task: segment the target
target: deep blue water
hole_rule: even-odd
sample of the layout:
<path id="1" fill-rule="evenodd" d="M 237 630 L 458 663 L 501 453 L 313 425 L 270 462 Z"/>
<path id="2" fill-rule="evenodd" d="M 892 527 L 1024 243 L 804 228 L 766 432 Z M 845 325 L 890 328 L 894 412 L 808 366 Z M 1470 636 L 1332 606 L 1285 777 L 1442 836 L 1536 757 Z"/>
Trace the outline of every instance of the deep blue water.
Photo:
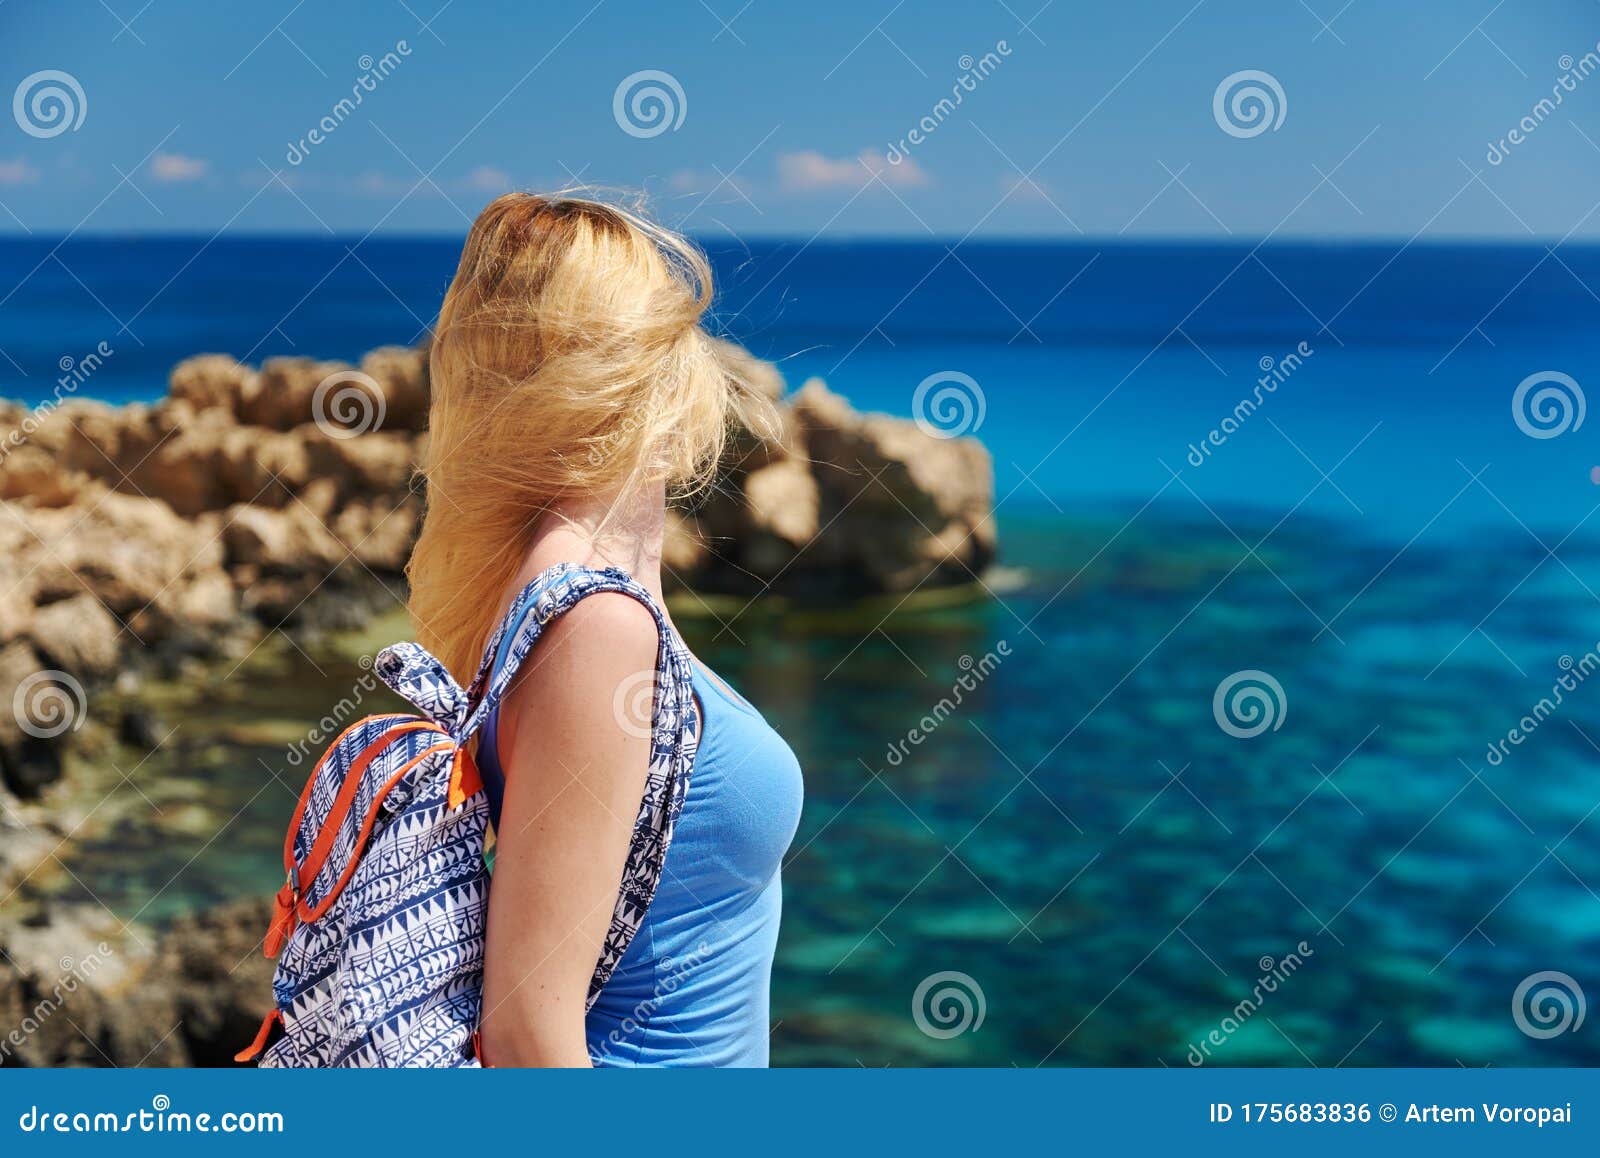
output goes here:
<path id="1" fill-rule="evenodd" d="M 1512 393 L 1527 376 L 1554 370 L 1587 384 L 1600 354 L 1600 251 L 1578 247 L 1036 244 L 782 244 L 711 246 L 721 285 L 717 327 L 782 363 L 792 385 L 818 373 L 860 406 L 909 415 L 918 383 L 941 370 L 969 374 L 983 394 L 982 437 L 995 456 L 1004 565 L 1020 569 L 975 606 L 884 616 L 876 610 L 792 619 L 754 608 L 727 634 L 711 622 L 689 628 L 695 648 L 768 713 L 802 757 L 808 806 L 786 870 L 786 921 L 774 982 L 774 1059 L 780 1062 L 1178 1065 L 1215 1029 L 1214 1064 L 1600 1064 L 1600 1017 L 1545 1038 L 1520 1029 L 1512 998 L 1523 980 L 1553 970 L 1600 998 L 1600 680 L 1579 681 L 1600 641 L 1595 419 L 1556 437 L 1532 438 L 1513 420 Z M 101 240 L 0 243 L 0 323 L 0 384 L 12 395 L 44 397 L 60 360 L 107 341 L 117 350 L 84 391 L 113 399 L 155 396 L 172 361 L 200 350 L 346 357 L 421 333 L 451 274 L 454 240 Z M 133 818 L 82 851 L 77 875 L 129 914 L 177 873 L 156 912 L 274 885 L 270 858 L 287 792 L 257 795 L 256 751 L 242 732 L 237 753 L 212 753 L 207 790 L 222 817 L 247 804 L 224 853 Z M 203 689 L 208 715 L 283 717 L 341 693 L 350 673 L 292 670 L 270 704 L 246 686 Z M 921 1031 L 911 1009 L 920 982 L 946 970 L 968 975 L 984 993 L 984 1025 L 947 1039 Z M 1270 674 L 1277 727 L 1243 739 L 1220 726 L 1213 696 L 1236 672 Z M 1312 352 L 1198 467 L 1185 460 L 1261 376 L 1303 342 Z M 1008 652 L 947 719 L 921 725 L 965 671 L 1004 643 Z M 1291 953 L 1298 967 L 1230 1030 L 1226 1020 Z M 1572 688 L 1525 726 L 1570 663 Z M 891 759 L 914 727 L 928 738 Z"/>
<path id="2" fill-rule="evenodd" d="M 1600 459 L 1581 436 L 1533 441 L 1509 422 L 1511 390 L 1531 373 L 1557 369 L 1584 381 L 1600 332 L 1600 249 L 1588 247 L 1398 245 L 974 244 L 788 242 L 710 245 L 721 291 L 715 327 L 783 364 L 793 384 L 818 373 L 860 405 L 907 414 L 918 382 L 939 371 L 959 371 L 978 381 L 986 403 L 980 434 L 996 453 L 999 494 L 1031 499 L 1148 498 L 1177 470 L 1205 501 L 1265 505 L 1291 491 L 1293 503 L 1360 442 L 1304 509 L 1358 516 L 1363 525 L 1403 540 L 1443 508 L 1472 470 L 1489 463 L 1483 482 L 1528 523 L 1568 528 L 1595 497 L 1587 474 Z M 61 358 L 80 358 L 103 339 L 116 351 L 82 392 L 117 400 L 157 396 L 174 361 L 207 350 L 251 360 L 288 353 L 350 358 L 378 344 L 412 341 L 426 330 L 453 272 L 457 239 L 228 238 L 0 240 L 0 394 L 38 401 L 54 388 Z M 1303 341 L 1315 352 L 1202 467 L 1185 469 L 1184 457 L 1254 389 L 1262 358 L 1279 362 Z M 1477 492 L 1442 515 L 1443 528 L 1506 521 L 1497 503 Z"/>

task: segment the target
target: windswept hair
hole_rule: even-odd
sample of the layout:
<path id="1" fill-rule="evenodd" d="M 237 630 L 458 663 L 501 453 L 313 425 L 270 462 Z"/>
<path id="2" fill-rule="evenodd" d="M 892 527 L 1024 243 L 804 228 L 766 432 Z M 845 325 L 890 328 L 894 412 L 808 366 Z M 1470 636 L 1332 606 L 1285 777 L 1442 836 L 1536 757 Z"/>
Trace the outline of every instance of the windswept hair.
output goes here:
<path id="1" fill-rule="evenodd" d="M 410 608 L 420 640 L 461 680 L 470 679 L 500 614 L 502 595 L 519 570 L 540 518 L 563 497 L 621 494 L 662 481 L 677 495 L 709 484 L 734 420 L 751 421 L 763 400 L 726 369 L 700 325 L 713 293 L 710 265 L 693 243 L 635 214 L 592 200 L 513 193 L 494 199 L 475 220 L 439 315 L 432 344 L 430 432 L 422 469 L 428 494 L 422 530 L 409 565 Z"/>

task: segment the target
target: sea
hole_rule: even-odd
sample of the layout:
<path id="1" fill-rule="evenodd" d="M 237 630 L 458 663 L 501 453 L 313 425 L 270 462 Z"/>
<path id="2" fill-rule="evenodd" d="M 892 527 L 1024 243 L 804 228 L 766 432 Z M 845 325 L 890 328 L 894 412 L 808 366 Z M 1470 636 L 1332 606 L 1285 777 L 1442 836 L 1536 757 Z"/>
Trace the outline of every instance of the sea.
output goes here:
<path id="1" fill-rule="evenodd" d="M 783 869 L 785 913 L 772 987 L 772 1061 L 782 1065 L 1443 1066 L 1600 1064 L 1600 818 L 1600 443 L 1584 390 L 1600 380 L 1600 249 L 1570 244 L 1036 241 L 704 240 L 719 283 L 712 328 L 778 363 L 792 389 L 817 376 L 859 408 L 916 418 L 934 434 L 977 436 L 993 455 L 1000 558 L 965 602 L 746 610 L 686 624 L 692 646 L 781 730 L 805 768 L 806 810 Z M 196 352 L 341 358 L 423 337 L 452 274 L 460 238 L 227 237 L 0 239 L 0 394 L 35 404 L 68 394 L 124 402 L 158 398 L 172 364 Z M 208 686 L 171 689 L 165 711 L 195 738 L 134 774 L 122 810 L 76 845 L 52 887 L 146 922 L 277 886 L 274 851 L 303 770 L 285 766 L 285 744 L 361 676 L 355 653 L 310 658 L 280 647 Z"/>

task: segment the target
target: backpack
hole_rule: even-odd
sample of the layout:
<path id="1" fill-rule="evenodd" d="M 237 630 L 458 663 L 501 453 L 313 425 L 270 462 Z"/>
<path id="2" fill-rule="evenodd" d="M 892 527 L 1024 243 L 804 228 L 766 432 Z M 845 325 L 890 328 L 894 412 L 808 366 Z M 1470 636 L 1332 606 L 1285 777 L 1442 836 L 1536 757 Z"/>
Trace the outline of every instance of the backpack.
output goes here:
<path id="1" fill-rule="evenodd" d="M 501 700 L 545 626 L 594 592 L 626 592 L 650 609 L 659 631 L 647 779 L 616 903 L 587 997 L 591 1006 L 630 943 L 652 898 L 684 799 L 698 741 L 690 656 L 648 593 L 623 571 L 561 564 L 541 574 L 521 592 L 487 646 L 477 677 L 465 692 L 437 659 L 416 643 L 396 643 L 376 656 L 375 674 L 421 713 L 370 716 L 351 725 L 330 746 L 310 774 L 288 828 L 284 850 L 286 883 L 278 892 L 263 951 L 278 960 L 273 982 L 275 1005 L 252 1044 L 236 1057 L 266 1067 L 475 1067 L 490 876 L 483 855 L 490 808 L 467 744 Z M 509 631 L 516 631 L 504 663 L 495 671 L 494 658 Z"/>

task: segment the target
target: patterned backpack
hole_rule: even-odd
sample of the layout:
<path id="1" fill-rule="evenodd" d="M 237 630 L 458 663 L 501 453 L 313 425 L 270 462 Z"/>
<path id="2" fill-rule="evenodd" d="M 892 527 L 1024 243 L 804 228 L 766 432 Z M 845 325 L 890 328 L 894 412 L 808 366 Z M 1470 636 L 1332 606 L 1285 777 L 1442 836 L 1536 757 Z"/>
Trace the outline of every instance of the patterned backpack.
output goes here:
<path id="1" fill-rule="evenodd" d="M 472 1067 L 480 1064 L 476 1054 L 489 880 L 484 858 L 489 806 L 467 744 L 501 700 L 544 627 L 587 595 L 603 591 L 628 593 L 653 612 L 659 632 L 648 777 L 613 915 L 587 998 L 592 1005 L 635 933 L 655 891 L 685 794 L 698 740 L 689 655 L 647 592 L 625 573 L 563 564 L 544 572 L 521 592 L 492 639 L 471 688 L 464 692 L 439 661 L 415 643 L 399 643 L 380 652 L 375 667 L 381 680 L 423 714 L 371 716 L 352 725 L 329 747 L 312 772 L 289 825 L 284 852 L 287 881 L 279 893 L 263 949 L 278 960 L 273 984 L 275 1005 L 253 1043 L 236 1058 L 272 1067 Z M 516 632 L 503 665 L 494 671 L 494 659 L 508 630 Z M 283 1035 L 268 1045 L 277 1026 Z"/>

